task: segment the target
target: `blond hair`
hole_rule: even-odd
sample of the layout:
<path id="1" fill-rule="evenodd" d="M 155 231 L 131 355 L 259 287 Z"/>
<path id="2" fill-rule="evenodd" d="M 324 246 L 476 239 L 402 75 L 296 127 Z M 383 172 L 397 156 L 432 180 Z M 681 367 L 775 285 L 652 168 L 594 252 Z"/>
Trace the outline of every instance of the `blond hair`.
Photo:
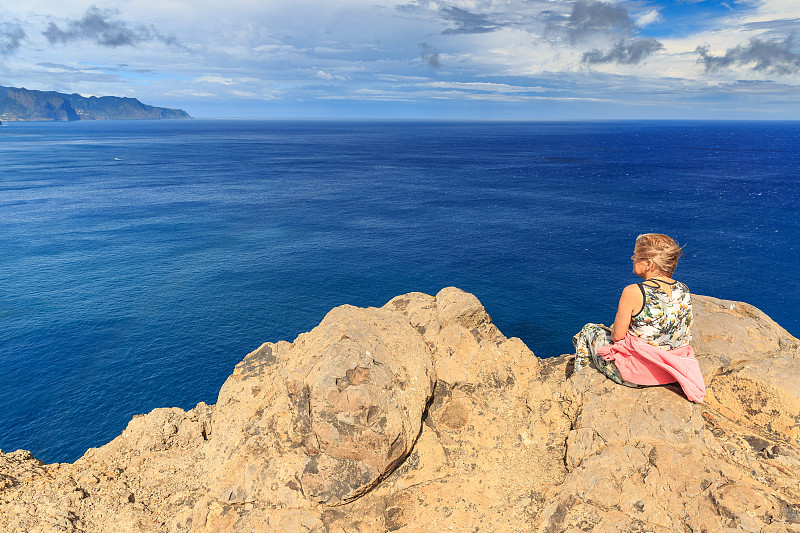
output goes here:
<path id="1" fill-rule="evenodd" d="M 669 236 L 662 234 L 648 233 L 637 236 L 634 252 L 634 256 L 639 260 L 650 260 L 662 272 L 668 276 L 672 276 L 677 266 L 678 260 L 682 255 L 682 248 Z"/>

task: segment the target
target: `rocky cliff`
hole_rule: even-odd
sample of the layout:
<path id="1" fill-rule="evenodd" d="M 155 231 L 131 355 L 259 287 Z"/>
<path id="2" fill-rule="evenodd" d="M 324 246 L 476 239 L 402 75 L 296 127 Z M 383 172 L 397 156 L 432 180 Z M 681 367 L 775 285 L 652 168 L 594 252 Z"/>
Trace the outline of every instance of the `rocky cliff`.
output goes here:
<path id="1" fill-rule="evenodd" d="M 200 404 L 190 411 L 163 408 L 134 418 L 120 436 L 71 464 L 43 464 L 23 450 L 0 455 L 0 532 L 173 532 L 535 532 L 620 531 L 643 532 L 800 531 L 800 343 L 760 311 L 746 304 L 695 296 L 695 346 L 709 389 L 704 404 L 689 403 L 676 386 L 629 389 L 614 384 L 590 368 L 571 377 L 571 356 L 540 360 L 518 339 L 503 337 L 475 296 L 450 287 L 434 297 L 416 292 L 395 298 L 381 308 L 340 307 L 332 310 L 316 328 L 291 342 L 266 343 L 244 358 L 222 387 L 216 405 Z"/>
<path id="2" fill-rule="evenodd" d="M 156 107 L 144 104 L 137 99 L 108 96 L 98 97 L 85 97 L 78 94 L 66 94 L 50 91 L 40 91 L 0 86 L 0 121 L 62 121 L 124 119 L 178 119 L 191 118 L 184 110 Z"/>

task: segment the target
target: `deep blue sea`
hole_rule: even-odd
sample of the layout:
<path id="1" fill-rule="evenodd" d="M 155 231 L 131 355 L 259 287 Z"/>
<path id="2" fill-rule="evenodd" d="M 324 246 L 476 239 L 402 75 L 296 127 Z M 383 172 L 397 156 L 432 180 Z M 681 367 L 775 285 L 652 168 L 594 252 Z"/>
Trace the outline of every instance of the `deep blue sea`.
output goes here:
<path id="1" fill-rule="evenodd" d="M 265 341 L 291 340 L 316 325 L 336 305 L 381 306 L 393 296 L 412 291 L 434 293 L 453 284 L 478 296 L 504 335 L 521 337 L 540 358 L 572 352 L 571 337 L 588 321 L 611 323 L 621 288 L 636 281 L 629 260 L 637 233 L 666 232 L 686 247 L 676 275 L 696 293 L 754 303 L 796 336 L 800 335 L 800 123 L 672 122 L 411 122 L 192 120 L 6 124 L 0 128 L 0 446 L 6 453 L 22 447 L 46 462 L 75 461 L 87 448 L 104 444 L 121 432 L 133 415 L 172 405 L 188 409 L 200 402 L 215 403 L 218 390 L 237 362 Z"/>

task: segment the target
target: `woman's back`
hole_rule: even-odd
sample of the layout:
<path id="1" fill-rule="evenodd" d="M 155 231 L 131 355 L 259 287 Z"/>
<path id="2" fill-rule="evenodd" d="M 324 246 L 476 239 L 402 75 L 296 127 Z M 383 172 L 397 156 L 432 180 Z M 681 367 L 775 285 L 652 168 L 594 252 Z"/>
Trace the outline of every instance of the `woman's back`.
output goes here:
<path id="1" fill-rule="evenodd" d="M 623 289 L 611 329 L 596 323 L 587 323 L 573 339 L 576 350 L 574 373 L 591 364 L 615 383 L 633 387 L 644 385 L 660 385 L 678 382 L 689 400 L 699 402 L 703 400 L 705 393 L 703 376 L 690 344 L 692 317 L 691 296 L 687 287 L 672 278 L 681 250 L 675 241 L 667 235 L 648 233 L 637 237 L 632 257 L 633 273 L 646 281 L 629 285 Z"/>
<path id="2" fill-rule="evenodd" d="M 649 344 L 667 349 L 672 349 L 690 344 L 691 338 L 690 328 L 692 321 L 691 296 L 687 286 L 680 282 L 676 281 L 670 283 L 660 280 L 648 280 L 637 284 L 640 288 L 644 297 L 644 303 L 642 308 L 631 320 L 629 331 Z"/>

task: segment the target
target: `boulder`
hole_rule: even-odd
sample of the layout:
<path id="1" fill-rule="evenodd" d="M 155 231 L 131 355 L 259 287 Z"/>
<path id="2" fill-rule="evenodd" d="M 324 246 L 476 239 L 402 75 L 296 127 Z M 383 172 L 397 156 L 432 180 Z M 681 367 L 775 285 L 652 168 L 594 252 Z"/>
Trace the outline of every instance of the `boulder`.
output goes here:
<path id="1" fill-rule="evenodd" d="M 357 498 L 385 477 L 408 455 L 420 433 L 422 417 L 434 388 L 433 360 L 421 336 L 401 315 L 381 309 L 363 309 L 345 306 L 331 310 L 318 327 L 291 343 L 266 344 L 247 356 L 223 385 L 211 424 L 215 431 L 205 465 L 212 495 L 226 502 L 266 501 L 292 507 L 309 506 L 313 503 L 337 505 Z"/>

